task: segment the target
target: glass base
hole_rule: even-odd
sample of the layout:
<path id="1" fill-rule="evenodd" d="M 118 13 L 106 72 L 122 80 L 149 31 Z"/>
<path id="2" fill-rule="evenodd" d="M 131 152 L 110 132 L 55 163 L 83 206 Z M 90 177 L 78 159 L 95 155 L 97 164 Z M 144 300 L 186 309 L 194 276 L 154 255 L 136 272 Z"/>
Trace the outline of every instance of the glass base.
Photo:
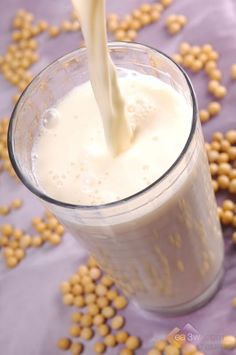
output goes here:
<path id="1" fill-rule="evenodd" d="M 199 296 L 193 300 L 184 304 L 179 305 L 175 306 L 164 307 L 158 308 L 160 307 L 153 308 L 155 307 L 150 307 L 150 308 L 144 305 L 139 304 L 138 302 L 134 302 L 138 307 L 145 311 L 152 312 L 162 315 L 167 316 L 176 316 L 181 315 L 192 312 L 205 305 L 215 294 L 218 290 L 220 286 L 224 273 L 224 269 L 222 266 L 221 268 L 215 279 L 211 285 Z"/>

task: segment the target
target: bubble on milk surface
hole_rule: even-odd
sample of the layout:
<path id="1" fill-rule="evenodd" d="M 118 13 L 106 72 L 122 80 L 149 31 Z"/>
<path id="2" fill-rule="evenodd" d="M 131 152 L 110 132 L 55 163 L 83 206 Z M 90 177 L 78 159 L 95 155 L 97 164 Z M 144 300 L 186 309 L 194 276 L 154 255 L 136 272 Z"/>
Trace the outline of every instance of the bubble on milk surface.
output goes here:
<path id="1" fill-rule="evenodd" d="M 129 121 L 132 130 L 134 131 L 144 127 L 152 120 L 154 116 L 156 111 L 156 107 L 152 102 L 152 100 L 148 97 L 141 97 L 138 95 L 134 95 L 134 96 L 130 98 L 127 100 L 126 109 L 127 117 Z"/>
<path id="2" fill-rule="evenodd" d="M 58 174 L 53 174 L 52 176 L 52 180 L 53 180 L 57 181 L 59 178 Z"/>
<path id="3" fill-rule="evenodd" d="M 62 173 L 64 174 L 59 174 L 52 170 L 49 170 L 49 174 L 52 180 L 54 185 L 59 189 L 63 187 L 65 183 L 68 176 L 66 175 L 68 174 Z"/>
<path id="4" fill-rule="evenodd" d="M 50 130 L 50 129 L 54 129 L 57 125 L 59 121 L 60 117 L 60 114 L 58 110 L 54 108 L 51 108 L 44 111 L 42 118 L 42 123 L 43 127 Z"/>
<path id="5" fill-rule="evenodd" d="M 88 170 L 80 169 L 80 174 L 77 174 L 75 178 L 80 180 L 80 184 L 81 190 L 85 193 L 89 193 L 94 192 L 94 188 L 96 185 L 97 179 L 96 175 L 92 172 Z"/>

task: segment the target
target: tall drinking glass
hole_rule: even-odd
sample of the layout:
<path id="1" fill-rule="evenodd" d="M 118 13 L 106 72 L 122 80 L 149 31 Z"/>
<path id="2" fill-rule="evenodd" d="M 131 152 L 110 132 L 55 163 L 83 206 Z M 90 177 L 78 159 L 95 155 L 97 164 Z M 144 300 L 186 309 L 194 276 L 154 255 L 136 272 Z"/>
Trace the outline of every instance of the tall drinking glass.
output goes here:
<path id="1" fill-rule="evenodd" d="M 80 49 L 64 56 L 50 65 L 36 77 L 24 92 L 15 108 L 10 121 L 8 141 L 10 158 L 18 176 L 30 191 L 40 198 L 47 208 L 51 210 L 76 238 L 83 243 L 88 252 L 95 257 L 103 270 L 110 274 L 126 295 L 138 303 L 142 308 L 171 314 L 182 313 L 197 308 L 208 300 L 217 289 L 223 272 L 223 243 L 222 234 L 217 214 L 217 209 L 211 182 L 200 123 L 198 117 L 196 98 L 189 79 L 182 69 L 168 57 L 159 51 L 139 44 L 111 43 L 109 47 L 111 56 L 116 66 L 136 71 L 140 73 L 155 76 L 178 91 L 192 108 L 192 126 L 183 150 L 178 158 L 166 173 L 145 189 L 131 196 L 115 202 L 96 206 L 75 205 L 56 200 L 47 195 L 35 179 L 32 161 L 32 148 L 38 132 L 43 113 L 54 105 L 75 87 L 89 80 L 86 49 Z"/>

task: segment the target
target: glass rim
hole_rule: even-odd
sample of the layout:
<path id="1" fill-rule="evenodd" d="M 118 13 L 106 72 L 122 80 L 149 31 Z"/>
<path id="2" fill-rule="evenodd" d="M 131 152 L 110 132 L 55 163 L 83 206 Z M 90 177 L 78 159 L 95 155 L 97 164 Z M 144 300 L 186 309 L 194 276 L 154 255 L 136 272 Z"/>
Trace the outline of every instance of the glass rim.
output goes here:
<path id="1" fill-rule="evenodd" d="M 186 81 L 190 94 L 192 102 L 192 119 L 190 132 L 183 148 L 181 152 L 177 158 L 169 168 L 168 170 L 152 183 L 143 189 L 131 195 L 119 200 L 97 205 L 82 205 L 71 203 L 61 201 L 49 196 L 34 185 L 29 180 L 23 173 L 15 158 L 14 139 L 14 131 L 13 133 L 14 123 L 17 119 L 17 114 L 19 105 L 24 97 L 28 94 L 28 92 L 34 84 L 44 73 L 52 68 L 57 63 L 76 54 L 81 54 L 86 52 L 86 48 L 80 48 L 70 52 L 56 59 L 39 72 L 28 85 L 22 93 L 12 112 L 10 119 L 8 131 L 8 147 L 9 157 L 13 167 L 19 179 L 32 193 L 41 199 L 51 204 L 68 209 L 92 210 L 116 207 L 133 200 L 146 193 L 165 179 L 174 169 L 182 159 L 185 153 L 186 153 L 194 135 L 196 129 L 197 117 L 197 102 L 195 92 L 191 82 L 186 72 L 169 56 L 161 51 L 149 46 L 134 42 L 108 42 L 108 48 L 111 49 L 120 48 L 141 49 L 144 51 L 148 51 L 151 53 L 157 53 L 168 59 L 173 64 L 178 68 Z"/>

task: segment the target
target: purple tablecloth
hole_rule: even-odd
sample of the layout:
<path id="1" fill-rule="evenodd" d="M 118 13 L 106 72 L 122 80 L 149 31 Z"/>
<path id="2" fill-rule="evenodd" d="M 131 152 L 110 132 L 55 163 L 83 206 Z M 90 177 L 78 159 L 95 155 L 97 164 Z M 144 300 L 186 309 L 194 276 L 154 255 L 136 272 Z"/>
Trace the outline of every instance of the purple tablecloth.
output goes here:
<path id="1" fill-rule="evenodd" d="M 70 323 L 69 317 L 71 310 L 62 305 L 58 287 L 61 281 L 68 278 L 85 259 L 86 254 L 68 233 L 62 244 L 56 248 L 45 247 L 29 252 L 26 259 L 15 270 L 6 270 L 2 258 L 0 258 L 0 355 L 55 355 L 61 353 L 54 345 L 58 338 L 67 334 Z M 236 59 L 236 0 L 175 0 L 173 5 L 166 11 L 160 22 L 152 25 L 140 32 L 138 41 L 160 49 L 169 54 L 173 54 L 182 40 L 200 45 L 209 42 L 221 53 L 220 68 L 224 74 L 224 82 L 230 92 L 223 103 L 223 109 L 219 117 L 215 118 L 204 126 L 204 133 L 207 140 L 215 130 L 225 131 L 236 126 L 235 111 L 235 94 L 236 84 L 230 81 L 230 66 Z M 125 313 L 127 320 L 127 329 L 143 338 L 143 347 L 136 354 L 145 355 L 155 339 L 165 336 L 175 327 L 181 328 L 189 322 L 201 335 L 201 346 L 204 352 L 209 355 L 226 354 L 219 345 L 221 337 L 225 334 L 235 334 L 236 312 L 231 306 L 231 298 L 236 295 L 236 253 L 229 240 L 226 244 L 226 271 L 222 287 L 213 300 L 201 309 L 191 314 L 174 318 L 163 318 L 139 311 L 131 303 Z M 10 38 L 10 23 L 17 9 L 21 7 L 32 11 L 38 19 L 45 18 L 56 24 L 69 15 L 71 9 L 69 0 L 42 0 L 38 1 L 22 0 L 0 0 L 0 35 L 0 54 L 4 53 Z M 9 222 L 30 231 L 30 217 L 41 215 L 43 210 L 40 204 L 21 184 L 17 184 L 5 174 L 0 179 L 0 204 L 8 203 L 16 196 L 25 200 L 24 207 L 8 217 L 0 218 L 0 223 Z M 74 33 L 61 36 L 54 41 L 43 35 L 40 40 L 40 62 L 33 68 L 36 73 L 54 59 L 71 50 L 75 49 L 80 41 L 80 35 Z M 164 28 L 164 20 L 170 13 L 185 14 L 190 21 L 181 33 L 171 38 Z M 9 116 L 12 110 L 11 97 L 16 91 L 0 76 L 1 97 L 0 102 L 0 116 Z M 207 81 L 203 74 L 191 76 L 198 96 L 200 107 L 204 107 L 211 99 L 207 93 Z M 120 13 L 126 13 L 140 4 L 140 0 L 119 1 L 108 0 L 108 10 Z M 92 342 L 87 342 L 85 354 L 92 354 Z M 117 349 L 110 350 L 108 354 L 117 354 Z M 230 230 L 225 232 L 230 236 Z"/>

